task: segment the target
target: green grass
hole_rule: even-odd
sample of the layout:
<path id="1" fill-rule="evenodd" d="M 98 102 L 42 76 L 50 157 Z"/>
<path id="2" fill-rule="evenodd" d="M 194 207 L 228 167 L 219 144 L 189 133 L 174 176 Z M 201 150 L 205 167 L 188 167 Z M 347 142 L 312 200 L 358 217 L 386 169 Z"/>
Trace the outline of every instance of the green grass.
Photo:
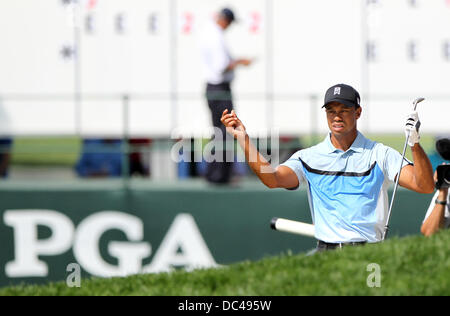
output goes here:
<path id="1" fill-rule="evenodd" d="M 79 156 L 82 144 L 82 140 L 77 137 L 36 138 L 24 138 L 20 137 L 14 139 L 12 150 L 11 161 L 11 165 L 40 166 L 66 166 L 70 167 L 74 166 Z"/>
<path id="2" fill-rule="evenodd" d="M 180 296 L 191 295 L 198 296 L 221 295 L 258 295 L 278 296 L 283 295 L 294 296 L 303 295 L 450 295 L 450 229 L 429 238 L 414 236 L 403 238 L 393 238 L 381 244 L 375 244 L 357 247 L 351 247 L 310 256 L 302 254 L 294 255 L 287 254 L 276 257 L 267 258 L 256 262 L 245 262 L 216 269 L 208 269 L 191 272 L 178 271 L 153 275 L 137 275 L 124 278 L 98 279 L 83 279 L 80 288 L 70 288 L 63 282 L 39 286 L 19 286 L 0 289 L 0 295 L 157 295 Z M 367 287 L 367 280 L 372 271 L 368 272 L 366 267 L 371 263 L 377 263 L 381 269 L 381 287 Z"/>

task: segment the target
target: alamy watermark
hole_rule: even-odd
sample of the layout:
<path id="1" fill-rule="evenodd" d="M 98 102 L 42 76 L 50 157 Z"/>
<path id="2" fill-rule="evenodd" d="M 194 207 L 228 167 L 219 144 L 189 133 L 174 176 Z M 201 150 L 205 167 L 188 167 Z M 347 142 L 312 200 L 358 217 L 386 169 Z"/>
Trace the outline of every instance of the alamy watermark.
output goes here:
<path id="1" fill-rule="evenodd" d="M 204 161 L 208 163 L 215 162 L 258 162 L 258 155 L 254 152 L 245 157 L 245 147 L 241 148 L 240 144 L 245 144 L 245 140 L 237 138 L 237 145 L 233 136 L 228 133 L 223 133 L 221 129 L 215 127 L 213 130 L 213 136 L 211 139 L 211 133 L 206 132 L 193 134 L 187 136 L 181 132 L 183 130 L 175 129 L 172 133 L 171 138 L 179 140 L 172 146 L 170 154 L 172 161 L 177 163 L 184 162 L 200 162 Z M 252 142 L 257 148 L 259 153 L 272 165 L 279 165 L 279 134 L 278 130 L 270 130 L 270 132 L 265 131 L 261 131 L 252 137 Z M 270 173 L 273 169 L 264 165 L 259 172 L 264 173 Z M 202 139 L 210 139 L 206 144 Z"/>
<path id="2" fill-rule="evenodd" d="M 381 268 L 379 264 L 375 263 L 370 263 L 369 265 L 368 263 L 366 270 L 367 272 L 371 272 L 368 276 L 366 282 L 367 286 L 371 288 L 375 288 L 373 287 L 380 288 L 381 286 Z"/>
<path id="3" fill-rule="evenodd" d="M 75 263 L 69 263 L 66 268 L 66 272 L 70 272 L 66 279 L 66 285 L 71 288 L 75 287 L 80 288 L 81 286 L 81 268 L 79 264 Z"/>

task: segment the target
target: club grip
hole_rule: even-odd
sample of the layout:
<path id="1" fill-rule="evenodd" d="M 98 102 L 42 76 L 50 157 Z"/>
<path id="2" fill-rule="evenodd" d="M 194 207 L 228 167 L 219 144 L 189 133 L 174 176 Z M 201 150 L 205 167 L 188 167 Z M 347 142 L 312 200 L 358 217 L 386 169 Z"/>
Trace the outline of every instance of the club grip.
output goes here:
<path id="1" fill-rule="evenodd" d="M 289 220 L 281 218 L 275 218 L 277 217 L 271 219 L 270 226 L 271 228 L 278 231 L 286 232 L 305 236 L 314 237 L 315 235 L 315 229 L 314 225 L 296 221 Z"/>

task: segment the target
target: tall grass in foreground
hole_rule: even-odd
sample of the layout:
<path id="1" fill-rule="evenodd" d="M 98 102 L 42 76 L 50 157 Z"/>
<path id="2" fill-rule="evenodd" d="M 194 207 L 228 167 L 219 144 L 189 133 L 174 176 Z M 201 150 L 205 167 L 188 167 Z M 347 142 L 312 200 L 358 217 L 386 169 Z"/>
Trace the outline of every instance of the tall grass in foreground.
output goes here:
<path id="1" fill-rule="evenodd" d="M 244 262 L 216 269 L 197 270 L 192 272 L 179 271 L 150 275 L 137 275 L 124 278 L 98 279 L 83 279 L 80 288 L 69 288 L 65 282 L 53 283 L 42 286 L 19 286 L 0 289 L 0 295 L 169 295 L 191 295 L 198 296 L 221 295 L 266 295 L 270 296 L 293 295 L 450 295 L 450 231 L 444 231 L 430 238 L 415 236 L 400 238 L 394 237 L 383 243 L 348 248 L 310 256 L 303 254 L 286 254 L 261 260 L 256 262 Z M 369 287 L 367 281 L 371 281 L 371 271 L 367 266 L 375 262 L 380 268 L 380 287 Z"/>

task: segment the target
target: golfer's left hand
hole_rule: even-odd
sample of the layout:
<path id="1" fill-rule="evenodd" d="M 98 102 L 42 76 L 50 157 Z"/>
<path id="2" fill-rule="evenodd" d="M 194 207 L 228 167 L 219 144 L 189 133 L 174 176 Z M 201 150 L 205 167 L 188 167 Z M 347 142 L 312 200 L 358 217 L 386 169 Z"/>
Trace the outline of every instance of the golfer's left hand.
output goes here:
<path id="1" fill-rule="evenodd" d="M 409 136 L 408 145 L 412 147 L 413 146 L 420 141 L 419 129 L 421 124 L 418 116 L 418 112 L 417 111 L 413 111 L 408 115 L 406 119 L 405 130 L 405 134 L 407 137 L 409 132 Z"/>

